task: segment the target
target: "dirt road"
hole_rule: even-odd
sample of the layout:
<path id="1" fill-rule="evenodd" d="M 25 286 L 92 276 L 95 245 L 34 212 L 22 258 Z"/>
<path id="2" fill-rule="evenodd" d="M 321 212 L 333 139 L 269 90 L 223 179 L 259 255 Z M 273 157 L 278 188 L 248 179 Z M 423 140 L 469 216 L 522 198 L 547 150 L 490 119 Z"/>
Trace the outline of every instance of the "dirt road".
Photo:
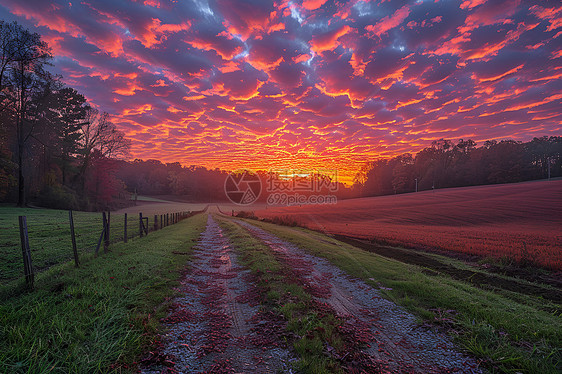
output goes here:
<path id="1" fill-rule="evenodd" d="M 381 297 L 379 292 L 363 282 L 345 275 L 342 271 L 325 260 L 308 254 L 297 247 L 280 239 L 274 235 L 243 221 L 236 221 L 253 235 L 271 248 L 282 261 L 291 265 L 302 280 L 307 290 L 320 301 L 327 303 L 338 315 L 355 325 L 367 326 L 375 337 L 369 347 L 364 347 L 364 352 L 382 364 L 386 371 L 394 373 L 479 373 L 478 364 L 475 360 L 460 352 L 446 335 L 421 326 L 416 322 L 415 317 L 393 303 Z"/>
<path id="2" fill-rule="evenodd" d="M 161 351 L 153 354 L 151 358 L 144 361 L 152 364 L 143 369 L 142 373 L 265 373 L 290 372 L 290 354 L 280 341 L 276 341 L 268 330 L 268 322 L 265 316 L 261 314 L 257 305 L 252 305 L 251 299 L 248 295 L 254 286 L 251 282 L 248 272 L 237 266 L 236 256 L 221 229 L 209 214 L 206 230 L 202 234 L 195 249 L 189 269 L 182 280 L 180 290 L 181 296 L 175 299 L 171 313 L 162 321 L 168 330 L 163 338 Z"/>
<path id="3" fill-rule="evenodd" d="M 175 299 L 171 312 L 163 321 L 168 331 L 163 337 L 161 348 L 145 361 L 144 373 L 264 373 L 291 372 L 291 362 L 295 360 L 289 348 L 282 343 L 283 326 L 272 324 L 251 296 L 256 288 L 248 271 L 238 266 L 236 255 L 219 226 L 209 214 L 206 230 L 200 237 L 190 264 L 179 289 L 181 296 Z M 377 364 L 377 372 L 390 373 L 482 373 L 476 361 L 458 350 L 447 336 L 417 323 L 415 317 L 393 303 L 381 297 L 380 292 L 359 280 L 350 277 L 324 259 L 313 256 L 274 235 L 244 221 L 234 220 L 253 236 L 271 248 L 277 259 L 291 267 L 305 290 L 345 322 L 344 328 L 364 331 L 367 337 L 361 353 Z"/>

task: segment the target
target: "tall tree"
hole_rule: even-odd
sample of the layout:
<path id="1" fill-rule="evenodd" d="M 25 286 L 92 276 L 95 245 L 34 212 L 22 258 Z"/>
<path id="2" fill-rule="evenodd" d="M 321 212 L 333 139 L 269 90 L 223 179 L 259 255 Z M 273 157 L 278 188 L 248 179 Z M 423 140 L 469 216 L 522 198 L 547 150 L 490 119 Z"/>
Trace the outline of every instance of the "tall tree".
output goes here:
<path id="1" fill-rule="evenodd" d="M 13 172 L 15 169 L 15 165 L 12 161 L 12 155 L 9 149 L 8 142 L 8 138 L 6 128 L 2 125 L 5 120 L 5 117 L 10 113 L 0 111 L 0 201 L 5 198 L 13 184 L 14 183 Z"/>
<path id="2" fill-rule="evenodd" d="M 4 110 L 6 107 L 4 101 L 5 97 L 4 92 L 8 73 L 13 67 L 16 49 L 15 46 L 15 41 L 13 37 L 16 32 L 15 29 L 19 27 L 16 22 L 8 23 L 0 19 L 0 93 L 3 104 L 0 110 Z"/>
<path id="3" fill-rule="evenodd" d="M 3 108 L 10 110 L 14 114 L 13 118 L 16 129 L 18 176 L 18 206 L 24 206 L 26 201 L 24 171 L 24 158 L 28 141 L 33 135 L 36 129 L 37 121 L 28 117 L 32 100 L 40 98 L 41 93 L 45 92 L 45 85 L 53 79 L 44 68 L 52 58 L 51 51 L 47 44 L 41 38 L 39 34 L 30 32 L 16 23 L 8 24 L 3 23 L 0 32 L 0 47 L 4 49 L 0 54 L 2 58 L 0 69 L 0 82 L 2 90 L 2 100 Z"/>
<path id="4" fill-rule="evenodd" d="M 66 186 L 69 172 L 72 162 L 79 152 L 79 146 L 82 135 L 82 126 L 86 126 L 88 112 L 90 108 L 87 104 L 85 97 L 74 89 L 69 87 L 61 87 L 50 96 L 46 103 L 46 108 L 45 119 L 51 128 L 50 134 L 50 145 L 54 157 L 57 161 L 62 173 L 62 184 Z"/>

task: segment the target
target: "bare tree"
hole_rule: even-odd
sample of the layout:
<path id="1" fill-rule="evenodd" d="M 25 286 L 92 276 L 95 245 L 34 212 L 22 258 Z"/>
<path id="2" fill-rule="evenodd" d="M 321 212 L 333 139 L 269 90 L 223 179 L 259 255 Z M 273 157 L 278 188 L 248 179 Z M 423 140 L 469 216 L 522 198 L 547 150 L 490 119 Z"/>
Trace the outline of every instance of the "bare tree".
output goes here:
<path id="1" fill-rule="evenodd" d="M 15 34 L 15 30 L 18 26 L 17 23 L 8 23 L 0 19 L 0 93 L 3 94 L 4 86 L 6 80 L 6 76 L 15 61 L 15 44 L 13 36 Z M 4 110 L 3 106 L 0 110 Z"/>
<path id="2" fill-rule="evenodd" d="M 126 155 L 129 152 L 130 142 L 125 136 L 123 132 L 118 130 L 115 125 L 109 120 L 109 114 L 105 112 L 100 114 L 96 109 L 90 108 L 88 110 L 86 123 L 82 125 L 81 131 L 80 148 L 80 152 L 82 157 L 80 171 L 79 175 L 82 191 L 84 191 L 85 176 L 90 165 L 92 153 L 96 150 L 100 152 L 102 156 L 109 158 L 113 158 Z"/>

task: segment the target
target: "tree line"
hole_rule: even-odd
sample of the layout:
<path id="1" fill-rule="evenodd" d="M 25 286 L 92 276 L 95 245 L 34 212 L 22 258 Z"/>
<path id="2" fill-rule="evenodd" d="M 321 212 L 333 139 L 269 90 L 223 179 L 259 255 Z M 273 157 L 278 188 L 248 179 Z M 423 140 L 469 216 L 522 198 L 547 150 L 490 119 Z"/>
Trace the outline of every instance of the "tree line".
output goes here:
<path id="1" fill-rule="evenodd" d="M 73 88 L 62 83 L 62 77 L 49 72 L 48 67 L 52 65 L 53 56 L 50 48 L 39 34 L 31 32 L 15 22 L 0 21 L 0 201 L 16 201 L 18 206 L 24 206 L 30 198 L 44 205 L 64 205 L 71 208 L 97 209 L 110 202 L 123 185 L 112 176 L 115 170 L 113 158 L 127 154 L 130 143 L 111 121 L 109 115 L 91 106 L 83 95 Z"/>
<path id="2" fill-rule="evenodd" d="M 222 201 L 226 199 L 224 192 L 224 182 L 229 172 L 218 169 L 210 169 L 200 166 L 182 166 L 179 162 L 165 163 L 152 159 L 146 160 L 136 159 L 132 161 L 118 161 L 116 175 L 127 186 L 128 190 L 136 194 L 154 196 L 173 196 L 175 200 L 180 199 L 192 202 L 199 202 Z"/>
<path id="3" fill-rule="evenodd" d="M 365 164 L 354 180 L 356 187 L 362 196 L 371 196 L 393 194 L 441 188 L 517 182 L 562 176 L 562 136 L 544 136 L 525 142 L 506 140 L 499 141 L 494 140 L 486 141 L 479 148 L 473 140 L 459 140 L 456 144 L 450 140 L 442 139 L 433 141 L 431 146 L 419 151 L 415 156 L 410 153 L 405 153 L 390 159 L 381 159 Z"/>
<path id="4" fill-rule="evenodd" d="M 153 159 L 145 160 L 137 159 L 133 161 L 118 161 L 116 175 L 118 179 L 123 181 L 129 190 L 141 195 L 158 196 L 164 197 L 169 196 L 175 200 L 182 200 L 190 202 L 230 202 L 225 192 L 225 182 L 230 172 L 216 168 L 211 170 L 200 166 L 182 166 L 179 162 L 165 163 Z M 353 189 L 338 182 L 333 178 L 335 184 L 321 190 L 303 189 L 298 189 L 299 195 L 324 194 L 334 194 L 340 199 L 353 197 Z M 262 170 L 257 170 L 256 174 L 261 183 L 261 193 L 257 202 L 265 203 L 271 189 L 272 179 L 278 180 L 279 172 Z M 293 179 L 284 181 L 287 188 L 273 191 L 278 192 L 292 193 L 296 191 L 292 184 Z M 310 176 L 300 180 L 310 184 Z"/>

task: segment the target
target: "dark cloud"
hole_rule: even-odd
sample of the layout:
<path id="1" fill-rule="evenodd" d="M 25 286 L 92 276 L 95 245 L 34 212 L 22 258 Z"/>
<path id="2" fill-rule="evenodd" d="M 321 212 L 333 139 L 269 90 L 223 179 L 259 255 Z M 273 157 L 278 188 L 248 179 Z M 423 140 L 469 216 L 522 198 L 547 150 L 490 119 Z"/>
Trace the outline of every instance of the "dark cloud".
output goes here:
<path id="1" fill-rule="evenodd" d="M 219 12 L 234 32 L 243 35 L 246 39 L 251 33 L 265 31 L 267 27 L 270 15 L 275 9 L 274 3 L 268 1 L 254 0 L 214 0 L 210 5 Z"/>
<path id="2" fill-rule="evenodd" d="M 371 81 L 375 81 L 389 77 L 390 78 L 397 72 L 408 66 L 407 52 L 399 50 L 398 48 L 393 47 L 389 47 L 377 51 L 370 62 L 366 65 L 364 73 L 365 77 Z"/>
<path id="3" fill-rule="evenodd" d="M 404 40 L 410 50 L 415 50 L 419 47 L 430 46 L 445 38 L 449 37 L 457 32 L 457 29 L 463 25 L 468 12 L 460 8 L 456 2 L 450 1 L 441 1 L 439 2 L 426 2 L 413 6 L 409 15 L 404 21 L 399 33 L 400 37 Z"/>

